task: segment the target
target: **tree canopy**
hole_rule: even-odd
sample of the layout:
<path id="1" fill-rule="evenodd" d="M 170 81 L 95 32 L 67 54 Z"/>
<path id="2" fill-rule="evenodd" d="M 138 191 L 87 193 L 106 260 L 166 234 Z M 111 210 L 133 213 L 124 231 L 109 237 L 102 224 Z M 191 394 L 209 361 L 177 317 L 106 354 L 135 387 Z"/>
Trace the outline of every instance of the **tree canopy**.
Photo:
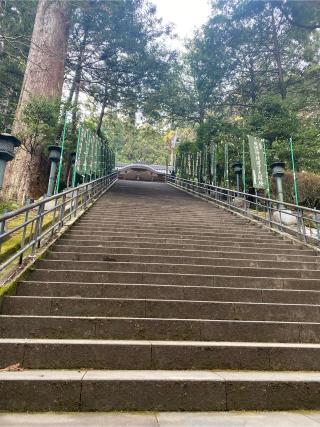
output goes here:
<path id="1" fill-rule="evenodd" d="M 320 148 L 319 111 L 320 89 L 320 9 L 318 1 L 282 0 L 213 0 L 210 14 L 205 24 L 190 37 L 182 51 L 173 49 L 170 40 L 175 37 L 174 28 L 162 21 L 155 6 L 147 0 L 121 0 L 114 2 L 99 0 L 69 0 L 68 45 L 65 61 L 64 89 L 60 109 L 60 120 L 69 110 L 74 131 L 80 120 L 86 120 L 94 131 L 116 148 L 120 160 L 162 163 L 169 159 L 175 135 L 181 150 L 187 147 L 197 153 L 215 143 L 218 167 L 224 162 L 224 144 L 229 143 L 230 162 L 239 158 L 246 135 L 250 133 L 265 139 L 271 160 L 277 157 L 289 162 L 288 139 L 293 138 L 299 170 L 320 171 L 317 158 Z M 0 123 L 1 131 L 10 131 L 19 97 L 36 13 L 37 1 L 4 0 L 0 2 Z M 53 126 L 56 133 L 62 128 Z"/>

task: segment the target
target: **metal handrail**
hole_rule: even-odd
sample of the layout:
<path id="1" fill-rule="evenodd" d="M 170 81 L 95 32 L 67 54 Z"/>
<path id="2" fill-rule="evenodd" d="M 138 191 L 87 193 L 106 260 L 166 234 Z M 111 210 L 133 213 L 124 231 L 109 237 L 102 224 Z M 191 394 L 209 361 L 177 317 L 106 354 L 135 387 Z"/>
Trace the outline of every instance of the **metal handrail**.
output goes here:
<path id="1" fill-rule="evenodd" d="M 284 202 L 280 202 L 276 200 L 260 196 L 256 194 L 251 194 L 196 181 L 179 177 L 173 177 L 167 174 L 167 182 L 190 193 L 195 194 L 203 198 L 213 200 L 217 203 L 226 207 L 236 212 L 241 213 L 248 217 L 259 221 L 271 228 L 291 235 L 306 243 L 319 247 L 320 245 L 320 212 L 319 210 Z"/>
<path id="2" fill-rule="evenodd" d="M 104 194 L 118 179 L 118 173 L 114 172 L 108 175 L 80 185 L 49 197 L 46 197 L 36 202 L 28 204 L 23 207 L 0 216 L 0 248 L 2 244 L 18 232 L 22 230 L 19 243 L 17 241 L 17 250 L 7 259 L 0 264 L 0 271 L 2 271 L 17 259 L 20 266 L 25 256 L 27 251 L 31 251 L 29 255 L 34 256 L 39 248 L 41 247 L 45 237 L 52 237 L 59 232 L 65 223 L 73 218 L 75 219 L 81 215 L 90 203 L 94 202 Z M 11 220 L 20 218 L 23 216 L 22 223 L 12 228 L 5 231 L 7 223 Z"/>

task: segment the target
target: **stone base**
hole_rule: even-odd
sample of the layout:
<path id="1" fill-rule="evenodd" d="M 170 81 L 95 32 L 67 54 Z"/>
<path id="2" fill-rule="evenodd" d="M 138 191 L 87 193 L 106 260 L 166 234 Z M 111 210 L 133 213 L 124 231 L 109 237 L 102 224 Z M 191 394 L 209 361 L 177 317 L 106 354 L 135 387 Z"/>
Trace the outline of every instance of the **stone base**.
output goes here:
<path id="1" fill-rule="evenodd" d="M 278 210 L 273 213 L 273 220 L 278 223 L 282 223 L 284 225 L 291 226 L 289 225 L 294 225 L 297 223 L 297 219 L 293 212 L 290 210 Z"/>

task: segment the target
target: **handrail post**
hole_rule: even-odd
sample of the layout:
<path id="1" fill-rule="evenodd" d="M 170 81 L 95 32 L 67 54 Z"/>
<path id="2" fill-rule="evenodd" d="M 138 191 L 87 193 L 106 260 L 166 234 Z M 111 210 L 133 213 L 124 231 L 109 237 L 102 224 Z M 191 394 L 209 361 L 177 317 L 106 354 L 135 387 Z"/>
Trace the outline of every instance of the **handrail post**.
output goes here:
<path id="1" fill-rule="evenodd" d="M 61 206 L 60 210 L 60 214 L 58 230 L 61 230 L 62 226 L 63 228 L 64 220 L 65 207 L 66 199 L 66 195 L 67 194 L 63 193 L 62 198 Z"/>
<path id="2" fill-rule="evenodd" d="M 1 253 L 2 242 L 3 244 L 1 237 L 5 232 L 6 225 L 6 221 L 4 220 L 0 222 L 0 251 Z M 4 213 L 7 213 L 7 209 L 6 210 L 5 208 Z"/>
<path id="3" fill-rule="evenodd" d="M 272 228 L 272 203 L 269 199 L 267 202 L 268 215 L 269 227 Z"/>
<path id="4" fill-rule="evenodd" d="M 21 240 L 20 247 L 22 249 L 24 247 L 25 243 L 27 227 L 27 223 L 29 218 L 29 211 L 28 209 L 25 213 L 24 220 L 25 225 L 24 226 Z M 18 263 L 21 265 L 23 261 L 23 253 L 21 253 Z M 30 200 L 28 198 L 26 201 L 26 205 L 30 204 Z M 31 235 L 30 233 L 30 237 L 31 239 Z"/>
<path id="5" fill-rule="evenodd" d="M 32 256 L 34 256 L 36 251 L 38 242 L 39 242 L 39 238 L 41 234 L 42 214 L 43 216 L 44 207 L 45 203 L 46 202 L 42 201 L 38 208 L 38 212 L 36 217 L 36 221 L 34 233 L 33 238 L 32 252 Z"/>
<path id="6" fill-rule="evenodd" d="M 319 221 L 320 217 L 319 216 L 315 211 L 313 215 L 315 217 L 313 218 L 315 223 L 316 229 L 317 239 L 319 242 L 317 243 L 320 243 L 320 232 Z"/>
<path id="7" fill-rule="evenodd" d="M 78 206 L 79 200 L 79 193 L 78 188 L 75 188 L 75 193 L 74 208 L 74 217 L 76 217 L 77 213 Z"/>
<path id="8" fill-rule="evenodd" d="M 302 232 L 303 230 L 302 236 L 303 234 L 303 239 L 306 243 L 307 238 L 306 240 L 306 231 L 304 222 L 303 213 L 302 209 L 300 207 L 299 209 L 301 218 Z"/>

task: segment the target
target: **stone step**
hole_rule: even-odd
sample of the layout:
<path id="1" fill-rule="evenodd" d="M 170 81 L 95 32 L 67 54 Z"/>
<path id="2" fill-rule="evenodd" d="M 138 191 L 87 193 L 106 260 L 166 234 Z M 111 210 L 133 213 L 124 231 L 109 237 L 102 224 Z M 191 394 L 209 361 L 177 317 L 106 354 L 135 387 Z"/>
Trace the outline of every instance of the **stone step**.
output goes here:
<path id="1" fill-rule="evenodd" d="M 172 232 L 183 232 L 187 231 L 203 233 L 210 232 L 221 232 L 221 222 L 214 224 L 211 222 L 206 225 L 195 225 L 197 224 L 183 226 L 180 222 L 170 226 L 165 223 L 155 223 L 149 224 L 145 222 L 141 223 L 133 222 L 129 224 L 121 222 L 119 223 L 105 223 L 102 225 L 96 222 L 85 222 L 80 220 L 73 225 L 73 230 L 83 230 L 104 231 L 109 229 L 113 229 L 119 231 L 128 231 L 128 232 L 140 230 L 144 231 L 165 232 L 171 233 Z M 276 236 L 273 232 L 267 229 L 263 229 L 256 226 L 250 227 L 250 232 L 259 235 Z M 242 233 L 247 234 L 247 231 L 243 231 L 241 227 L 228 224 L 228 228 L 224 231 L 233 234 Z"/>
<path id="2" fill-rule="evenodd" d="M 20 283 L 17 289 L 16 294 L 20 296 L 42 296 L 65 297 L 100 298 L 127 298 L 193 300 L 206 301 L 252 302 L 299 304 L 320 304 L 320 289 L 316 291 L 304 290 L 240 288 L 230 287 L 187 286 L 144 284 L 100 283 L 54 282 L 35 282 L 26 280 Z"/>
<path id="3" fill-rule="evenodd" d="M 186 222 L 182 220 L 174 222 L 162 221 L 153 222 L 136 220 L 120 221 L 105 220 L 99 221 L 90 221 L 85 218 L 78 220 L 74 227 L 81 229 L 100 229 L 104 230 L 110 228 L 128 230 L 136 229 L 163 230 L 171 231 L 198 230 L 201 232 L 209 230 L 215 231 L 217 230 L 221 230 L 221 222 L 210 221 L 198 223 L 200 221 L 190 222 Z M 228 231 L 230 230 L 238 233 L 244 225 L 251 230 L 257 233 L 261 232 L 263 234 L 273 234 L 273 232 L 265 228 L 253 224 L 236 224 L 228 222 Z"/>
<path id="4" fill-rule="evenodd" d="M 187 371 L 183 370 L 139 370 L 36 370 L 25 370 L 20 372 L 0 372 L 0 411 L 7 411 L 142 411 L 168 411 L 177 410 L 182 411 L 271 410 L 320 409 L 320 372 L 295 372 L 204 370 Z"/>
<path id="5" fill-rule="evenodd" d="M 248 219 L 235 215 L 163 184 L 123 182 L 117 184 L 91 207 L 18 284 L 15 295 L 2 297 L 0 327 L 0 411 L 50 411 L 191 410 L 257 410 L 320 409 L 320 263 L 315 251 L 256 225 Z M 22 371 L 12 372 L 1 369 L 21 363 Z"/>
<path id="6" fill-rule="evenodd" d="M 249 219 L 240 217 L 229 213 L 221 209 L 216 209 L 208 206 L 207 209 L 202 209 L 198 207 L 194 209 L 190 208 L 191 205 L 182 204 L 179 209 L 175 209 L 171 206 L 167 204 L 167 209 L 163 209 L 163 205 L 149 205 L 151 206 L 144 205 L 140 210 L 134 209 L 131 205 L 124 206 L 112 207 L 112 205 L 101 207 L 99 208 L 97 204 L 94 209 L 89 210 L 86 215 L 86 219 L 96 218 L 113 219 L 120 220 L 132 217 L 141 219 L 150 218 L 150 213 L 157 212 L 157 217 L 166 220 L 172 221 L 183 216 L 183 218 L 190 218 L 193 220 L 203 218 L 207 220 L 211 217 L 216 221 L 219 219 L 228 221 L 249 222 Z"/>
<path id="7" fill-rule="evenodd" d="M 150 255 L 173 256 L 207 257 L 230 258 L 245 258 L 267 260 L 289 261 L 314 262 L 320 262 L 320 257 L 317 256 L 310 251 L 310 255 L 302 255 L 301 250 L 288 251 L 274 250 L 274 253 L 270 253 L 263 250 L 254 249 L 240 248 L 230 246 L 224 249 L 219 248 L 212 246 L 210 250 L 174 249 L 166 249 L 155 247 L 142 247 L 136 245 L 134 246 L 129 242 L 123 246 L 111 246 L 107 247 L 96 245 L 72 245 L 62 244 L 60 239 L 51 249 L 52 252 L 86 253 L 97 254 L 133 254 Z"/>
<path id="8" fill-rule="evenodd" d="M 120 340 L 124 339 L 137 340 L 152 340 L 207 341 L 258 342 L 287 343 L 319 343 L 320 337 L 320 323 L 294 322 L 222 320 L 207 320 L 201 319 L 195 320 L 175 319 L 98 317 L 42 316 L 0 315 L 0 338 L 33 338 L 76 339 L 97 339 Z"/>
<path id="9" fill-rule="evenodd" d="M 275 244 L 263 243 L 260 245 L 254 242 L 237 242 L 215 241 L 203 242 L 197 243 L 192 240 L 178 240 L 172 241 L 167 238 L 165 242 L 157 242 L 156 248 L 161 249 L 178 249 L 176 250 L 186 249 L 222 251 L 227 250 L 239 250 L 249 252 L 255 251 L 258 253 L 273 253 L 271 254 L 281 253 L 311 255 L 315 253 L 311 250 L 301 249 L 289 243 Z M 148 248 L 154 244 L 155 240 L 153 239 L 131 239 L 128 241 L 125 239 L 95 240 L 75 238 L 62 237 L 59 241 L 59 245 L 84 246 L 92 246 L 94 245 L 107 248 L 116 246 L 120 247 L 122 246 L 126 247 L 129 243 L 131 247 Z"/>
<path id="10" fill-rule="evenodd" d="M 2 301 L 1 313 L 5 315 L 69 316 L 81 317 L 103 316 L 112 317 L 160 318 L 195 319 L 225 320 L 280 321 L 296 322 L 303 321 L 320 323 L 320 305 L 240 302 L 220 302 L 212 301 L 178 300 L 112 298 L 84 298 L 62 297 L 28 296 L 5 296 Z"/>
<path id="11" fill-rule="evenodd" d="M 275 267 L 271 268 L 263 267 L 245 267 L 233 265 L 200 265 L 182 264 L 158 263 L 125 262 L 97 261 L 70 261 L 45 259 L 37 261 L 36 267 L 40 269 L 62 271 L 60 270 L 87 271 L 91 271 L 93 281 L 97 272 L 111 272 L 115 271 L 122 272 L 134 272 L 141 273 L 145 272 L 154 273 L 161 273 L 165 274 L 170 273 L 198 275 L 225 275 L 242 276 L 265 277 L 293 278 L 312 279 L 320 279 L 320 270 L 314 270 Z"/>
<path id="12" fill-rule="evenodd" d="M 123 221 L 117 222 L 109 220 L 109 221 L 104 220 L 88 221 L 84 219 L 80 219 L 75 223 L 76 229 L 85 229 L 106 230 L 110 229 L 127 231 L 138 230 L 163 230 L 169 232 L 174 232 L 197 231 L 197 229 L 201 232 L 211 231 L 213 232 L 221 230 L 221 226 L 228 231 L 236 233 L 243 231 L 243 228 L 258 234 L 276 235 L 280 237 L 277 233 L 259 225 L 243 223 L 239 224 L 226 222 L 226 223 L 211 221 L 206 222 L 202 221 L 186 222 L 181 219 L 173 222 L 166 222 L 160 220 L 156 222 L 140 221 L 138 219 L 134 220 Z"/>
<path id="13" fill-rule="evenodd" d="M 214 243 L 216 245 L 224 245 L 229 243 L 230 245 L 239 244 L 242 246 L 254 246 L 274 248 L 293 248 L 294 246 L 291 242 L 278 239 L 260 239 L 258 244 L 257 239 L 248 237 L 236 237 L 232 238 L 218 237 L 217 238 L 209 237 L 198 238 L 190 236 L 184 236 L 180 235 L 176 236 L 170 236 L 170 235 L 161 237 L 154 235 L 145 235 L 141 234 L 140 236 L 132 234 L 130 235 L 110 232 L 110 235 L 78 234 L 70 231 L 65 234 L 60 240 L 75 241 L 108 242 L 107 243 L 116 241 L 133 242 L 145 242 L 151 244 L 171 243 L 182 244 L 190 244 L 209 245 Z"/>
<path id="14" fill-rule="evenodd" d="M 112 212 L 104 209 L 101 213 L 87 213 L 85 218 L 81 219 L 84 221 L 94 221 L 98 224 L 103 224 L 111 221 L 121 223 L 131 222 L 136 220 L 141 223 L 155 222 L 155 217 L 161 222 L 170 224 L 182 222 L 183 223 L 194 223 L 198 222 L 206 224 L 219 223 L 225 223 L 239 225 L 247 224 L 252 225 L 252 223 L 247 219 L 227 215 L 221 216 L 216 213 L 203 212 L 202 214 L 197 214 L 194 212 L 189 212 L 186 207 L 183 212 L 169 214 L 160 214 L 156 208 L 145 212 L 146 213 L 138 213 L 130 212 L 124 215 L 121 214 L 118 209 Z"/>
<path id="15" fill-rule="evenodd" d="M 114 238 L 124 238 L 129 241 L 133 238 L 144 238 L 148 239 L 150 238 L 158 240 L 167 239 L 194 239 L 198 241 L 236 241 L 255 242 L 258 236 L 260 243 L 270 243 L 271 245 L 274 243 L 283 243 L 284 241 L 275 236 L 269 235 L 265 236 L 253 235 L 240 234 L 236 235 L 221 233 L 217 234 L 205 233 L 200 234 L 196 233 L 192 234 L 187 232 L 182 234 L 168 233 L 163 234 L 151 232 L 123 232 L 116 230 L 97 231 L 87 230 L 80 231 L 78 230 L 72 230 L 65 233 L 66 238 L 78 236 L 81 240 L 84 237 L 98 237 L 99 239 L 103 238 L 108 240 Z"/>
<path id="16" fill-rule="evenodd" d="M 307 262 L 289 261 L 267 260 L 260 260 L 252 259 L 248 254 L 247 258 L 227 257 L 221 258 L 212 256 L 207 257 L 175 256 L 172 255 L 168 256 L 161 256 L 161 263 L 170 264 L 208 265 L 227 266 L 231 265 L 237 266 L 269 268 L 300 269 L 320 270 L 320 262 Z M 159 262 L 159 255 L 146 255 L 122 254 L 102 254 L 82 252 L 83 253 L 69 252 L 58 252 L 56 251 L 47 253 L 46 259 L 52 260 L 71 261 L 97 261 L 101 262 L 105 261 L 118 262 L 155 263 Z"/>
<path id="17" fill-rule="evenodd" d="M 106 209 L 99 213 L 95 213 L 95 211 L 88 211 L 85 217 L 82 217 L 78 222 L 95 222 L 98 224 L 103 224 L 112 222 L 115 223 L 122 224 L 126 222 L 132 222 L 136 221 L 147 224 L 148 223 L 153 224 L 158 223 L 169 224 L 179 224 L 179 221 L 192 224 L 201 223 L 201 225 L 207 224 L 222 223 L 226 222 L 230 224 L 240 225 L 247 224 L 251 226 L 253 225 L 251 221 L 245 218 L 241 218 L 235 215 L 221 215 L 217 212 L 205 213 L 198 215 L 194 212 L 189 212 L 185 207 L 184 212 L 160 215 L 156 208 L 144 214 L 135 214 L 130 212 L 125 215 L 121 215 L 118 209 L 113 212 L 111 212 Z"/>
<path id="18" fill-rule="evenodd" d="M 246 232 L 239 230 L 233 232 L 228 229 L 228 231 L 224 231 L 220 229 L 208 229 L 199 231 L 195 229 L 191 229 L 187 228 L 179 230 L 171 229 L 173 230 L 168 230 L 160 228 L 139 228 L 135 227 L 124 229 L 109 227 L 98 228 L 94 227 L 79 227 L 70 229 L 70 233 L 82 235 L 87 235 L 93 233 L 93 235 L 100 235 L 107 236 L 115 234 L 120 235 L 125 235 L 132 236 L 130 235 L 146 236 L 150 235 L 158 237 L 169 237 L 196 236 L 202 239 L 207 237 L 212 238 L 226 237 L 227 238 L 255 238 L 259 237 L 262 239 L 284 241 L 281 237 L 270 232 L 260 233 L 253 229 L 248 236 L 248 232 Z"/>
<path id="19" fill-rule="evenodd" d="M 233 287 L 261 288 L 266 289 L 289 289 L 312 290 L 320 290 L 320 284 L 318 279 L 314 279 L 266 277 L 215 275 L 205 275 L 170 273 L 131 272 L 115 271 L 110 272 L 104 271 L 57 270 L 39 269 L 33 269 L 28 276 L 29 280 L 41 282 L 47 282 L 50 278 L 60 282 L 74 282 L 75 278 L 79 283 L 111 283 L 146 284 L 154 284 L 194 286 Z"/>
<path id="20" fill-rule="evenodd" d="M 320 344 L 246 343 L 219 342 L 157 341 L 113 340 L 32 339 L 0 339 L 0 369 L 19 363 L 23 369 L 102 369 L 115 370 L 119 369 L 134 370 L 168 370 L 227 369 L 281 371 L 285 370 L 300 371 L 320 371 Z"/>

